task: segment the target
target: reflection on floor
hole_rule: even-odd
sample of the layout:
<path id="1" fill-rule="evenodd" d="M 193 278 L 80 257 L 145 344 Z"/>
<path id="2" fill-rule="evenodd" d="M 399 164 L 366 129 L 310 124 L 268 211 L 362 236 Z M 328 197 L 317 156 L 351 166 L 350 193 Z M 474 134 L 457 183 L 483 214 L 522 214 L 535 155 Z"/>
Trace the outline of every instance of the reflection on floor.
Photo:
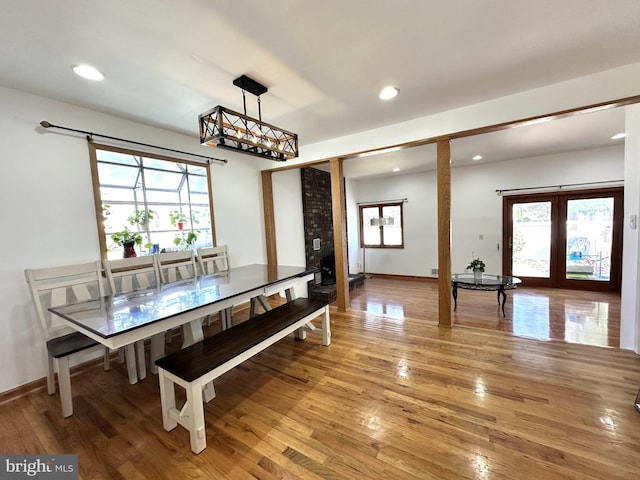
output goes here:
<path id="1" fill-rule="evenodd" d="M 493 292 L 459 290 L 457 311 L 453 313 L 454 324 L 466 326 L 511 332 L 515 335 L 545 340 L 560 340 L 572 343 L 615 347 L 619 347 L 620 323 L 620 296 L 614 293 L 588 292 L 561 289 L 529 288 L 525 286 L 508 292 L 504 318 Z M 397 319 L 408 317 L 437 322 L 438 294 L 436 281 L 377 278 L 366 279 L 364 286 L 351 293 L 351 308 Z"/>

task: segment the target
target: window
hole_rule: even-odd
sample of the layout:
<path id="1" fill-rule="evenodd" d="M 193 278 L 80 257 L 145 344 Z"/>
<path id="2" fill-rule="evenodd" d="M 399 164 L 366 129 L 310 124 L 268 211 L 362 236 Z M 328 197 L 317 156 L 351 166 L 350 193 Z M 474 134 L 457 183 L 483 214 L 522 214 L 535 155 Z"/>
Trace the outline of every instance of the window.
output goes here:
<path id="1" fill-rule="evenodd" d="M 360 230 L 361 232 L 360 241 L 361 247 L 374 248 L 404 248 L 403 233 L 403 201 L 398 203 L 378 204 L 363 205 L 359 207 Z"/>
<path id="2" fill-rule="evenodd" d="M 99 237 L 104 259 L 121 258 L 124 252 L 131 257 L 131 240 L 136 255 L 145 255 L 154 253 L 212 246 L 216 240 L 212 217 L 212 201 L 208 166 L 168 157 L 90 143 L 90 151 Z"/>

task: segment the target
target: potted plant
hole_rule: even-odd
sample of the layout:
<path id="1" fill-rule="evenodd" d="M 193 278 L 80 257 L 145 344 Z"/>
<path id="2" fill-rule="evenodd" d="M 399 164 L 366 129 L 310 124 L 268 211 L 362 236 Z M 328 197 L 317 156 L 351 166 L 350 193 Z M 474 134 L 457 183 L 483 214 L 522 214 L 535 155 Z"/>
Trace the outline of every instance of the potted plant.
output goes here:
<path id="1" fill-rule="evenodd" d="M 141 245 L 142 241 L 142 237 L 139 232 L 134 231 L 130 231 L 127 226 L 122 226 L 125 228 L 118 232 L 114 232 L 111 236 L 111 238 L 114 243 L 123 247 L 123 258 L 137 257 L 134 247 L 136 244 Z"/>
<path id="2" fill-rule="evenodd" d="M 201 213 L 200 212 L 196 210 L 192 210 L 191 213 L 190 221 L 192 225 L 195 225 L 200 223 L 200 222 L 197 217 L 201 215 Z"/>
<path id="3" fill-rule="evenodd" d="M 481 279 L 483 273 L 485 269 L 485 263 L 479 258 L 474 258 L 466 268 L 468 270 L 472 270 L 474 274 L 474 278 L 479 279 Z"/>
<path id="4" fill-rule="evenodd" d="M 176 235 L 173 242 L 176 247 L 179 247 L 183 245 L 185 250 L 189 248 L 193 248 L 196 241 L 200 232 L 198 231 L 189 231 L 186 235 L 182 232 L 180 235 Z"/>
<path id="5" fill-rule="evenodd" d="M 159 215 L 154 211 L 149 209 L 145 209 L 141 210 L 137 209 L 136 211 L 127 218 L 127 220 L 131 226 L 137 226 L 138 231 L 145 233 L 147 240 L 144 246 L 147 250 L 151 251 L 152 247 L 152 243 L 150 239 L 149 228 L 149 221 L 156 221 Z M 141 244 L 141 242 L 137 244 Z"/>
<path id="6" fill-rule="evenodd" d="M 186 238 L 186 242 L 189 247 L 193 247 L 198 237 L 199 233 L 199 231 L 192 231 L 188 233 Z"/>
<path id="7" fill-rule="evenodd" d="M 172 226 L 176 227 L 180 230 L 184 229 L 184 225 L 187 220 L 187 216 L 183 213 L 178 210 L 172 210 L 169 214 L 170 221 Z"/>
<path id="8" fill-rule="evenodd" d="M 111 215 L 110 206 L 109 204 L 103 204 L 102 207 L 103 225 L 104 223 L 105 230 L 110 230 L 108 221 L 109 219 L 108 217 Z"/>
<path id="9" fill-rule="evenodd" d="M 156 211 L 144 209 L 146 210 L 137 210 L 131 215 L 127 219 L 127 220 L 131 226 L 139 225 L 144 228 L 148 225 L 151 220 L 156 220 L 157 216 Z"/>

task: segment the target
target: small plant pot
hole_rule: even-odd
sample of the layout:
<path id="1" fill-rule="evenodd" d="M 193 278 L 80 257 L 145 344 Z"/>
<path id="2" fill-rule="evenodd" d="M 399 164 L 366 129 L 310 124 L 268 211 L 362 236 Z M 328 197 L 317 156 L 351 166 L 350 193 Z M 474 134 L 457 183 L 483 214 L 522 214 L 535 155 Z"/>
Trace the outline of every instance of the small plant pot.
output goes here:
<path id="1" fill-rule="evenodd" d="M 127 243 L 123 243 L 123 258 L 129 258 L 136 257 L 137 255 L 134 248 L 135 242 L 125 242 Z"/>
<path id="2" fill-rule="evenodd" d="M 473 270 L 474 278 L 476 280 L 482 280 L 483 276 L 483 271 L 481 270 L 475 269 L 477 270 Z"/>
<path id="3" fill-rule="evenodd" d="M 179 230 L 183 230 L 184 226 L 184 222 L 177 222 L 177 226 Z"/>

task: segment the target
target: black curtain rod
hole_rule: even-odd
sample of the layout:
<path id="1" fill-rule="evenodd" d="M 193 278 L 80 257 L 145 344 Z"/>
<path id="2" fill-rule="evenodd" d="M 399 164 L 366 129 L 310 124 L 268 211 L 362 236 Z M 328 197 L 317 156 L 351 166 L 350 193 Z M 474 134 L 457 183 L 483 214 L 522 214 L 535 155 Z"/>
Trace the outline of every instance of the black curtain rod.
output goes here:
<path id="1" fill-rule="evenodd" d="M 407 198 L 403 198 L 401 199 L 381 200 L 377 201 L 363 202 L 358 202 L 357 205 L 375 204 L 379 204 L 395 202 L 399 202 L 408 203 L 408 199 Z"/>
<path id="2" fill-rule="evenodd" d="M 122 142 L 148 147 L 201 158 L 206 159 L 208 164 L 212 161 L 221 162 L 226 164 L 229 160 L 210 157 L 202 155 L 155 145 L 140 142 L 117 137 L 110 136 L 87 131 L 55 125 L 47 121 L 41 121 L 40 124 L 44 129 L 55 128 L 70 131 L 87 135 L 87 140 L 91 142 L 94 136 L 105 138 Z"/>
<path id="3" fill-rule="evenodd" d="M 544 189 L 555 188 L 559 190 L 568 187 L 584 186 L 604 184 L 619 183 L 624 182 L 624 180 L 608 180 L 610 181 L 587 182 L 570 184 L 558 185 L 552 185 L 533 187 L 528 187 L 508 189 L 497 189 L 495 190 L 498 195 L 502 195 L 502 193 L 509 192 L 522 191 Z"/>

